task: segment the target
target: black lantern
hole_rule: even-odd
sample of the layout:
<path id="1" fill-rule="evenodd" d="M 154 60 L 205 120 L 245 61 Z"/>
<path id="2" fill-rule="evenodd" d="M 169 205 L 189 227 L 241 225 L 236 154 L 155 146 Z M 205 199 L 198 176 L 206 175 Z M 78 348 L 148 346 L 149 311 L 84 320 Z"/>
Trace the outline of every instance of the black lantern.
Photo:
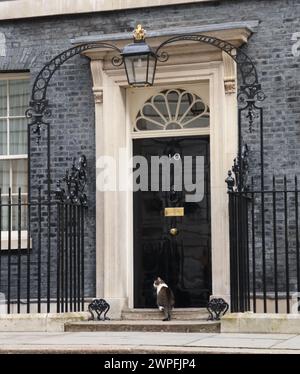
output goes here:
<path id="1" fill-rule="evenodd" d="M 157 60 L 157 56 L 145 41 L 145 32 L 139 24 L 134 33 L 134 43 L 128 45 L 123 48 L 122 55 L 123 59 L 127 76 L 128 82 L 131 86 L 138 87 L 151 86 L 153 85 L 156 67 Z"/>

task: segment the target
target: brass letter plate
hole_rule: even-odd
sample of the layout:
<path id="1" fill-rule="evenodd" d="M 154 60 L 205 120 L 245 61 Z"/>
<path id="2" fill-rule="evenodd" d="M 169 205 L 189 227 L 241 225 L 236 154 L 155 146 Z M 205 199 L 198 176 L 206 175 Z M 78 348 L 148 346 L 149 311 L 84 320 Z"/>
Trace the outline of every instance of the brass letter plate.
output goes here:
<path id="1" fill-rule="evenodd" d="M 167 207 L 169 208 L 165 208 L 164 214 L 166 217 L 183 216 L 184 216 L 184 207 Z"/>

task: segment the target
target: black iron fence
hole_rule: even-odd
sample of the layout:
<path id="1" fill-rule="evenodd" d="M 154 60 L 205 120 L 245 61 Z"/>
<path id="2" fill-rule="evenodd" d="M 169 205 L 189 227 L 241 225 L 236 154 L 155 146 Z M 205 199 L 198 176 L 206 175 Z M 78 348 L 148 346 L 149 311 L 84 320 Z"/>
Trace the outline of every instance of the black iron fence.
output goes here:
<path id="1" fill-rule="evenodd" d="M 0 192 L 0 312 L 5 313 L 28 313 L 81 311 L 84 307 L 84 228 L 85 204 L 73 199 L 58 199 L 59 195 L 50 199 L 42 199 L 41 187 L 39 188 L 36 197 L 28 202 L 26 194 L 22 194 L 21 188 L 15 195 L 9 188 L 7 195 Z"/>
<path id="2" fill-rule="evenodd" d="M 265 190 L 256 189 L 253 180 L 250 188 L 245 191 L 229 191 L 230 237 L 231 298 L 231 311 L 236 312 L 249 311 L 267 313 L 287 313 L 298 312 L 300 296 L 300 269 L 299 196 L 300 192 L 297 177 L 290 181 L 286 177 L 280 178 L 273 177 L 269 184 L 265 183 Z"/>

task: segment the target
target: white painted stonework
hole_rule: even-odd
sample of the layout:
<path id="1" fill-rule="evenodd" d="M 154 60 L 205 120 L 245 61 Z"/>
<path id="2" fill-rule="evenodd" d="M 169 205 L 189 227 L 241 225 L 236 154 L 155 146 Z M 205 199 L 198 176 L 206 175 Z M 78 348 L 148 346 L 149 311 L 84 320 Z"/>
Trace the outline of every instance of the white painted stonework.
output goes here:
<path id="1" fill-rule="evenodd" d="M 66 322 L 77 322 L 86 321 L 90 318 L 90 313 L 86 312 L 71 312 L 67 313 L 44 313 L 4 314 L 0 314 L 0 332 L 6 331 L 13 332 L 11 331 L 22 332 L 45 332 L 64 331 L 64 326 Z"/>
<path id="2" fill-rule="evenodd" d="M 257 313 L 247 312 L 245 313 L 231 313 L 222 317 L 221 322 L 221 333 L 260 333 L 293 334 L 300 334 L 300 314 L 287 314 Z"/>
<path id="3" fill-rule="evenodd" d="M 91 58 L 91 69 L 94 87 L 96 119 L 95 123 L 96 143 L 96 160 L 100 155 L 117 156 L 119 148 L 125 148 L 128 159 L 132 152 L 132 137 L 146 136 L 132 133 L 132 121 L 139 108 L 153 93 L 171 87 L 190 89 L 204 98 L 210 105 L 210 128 L 198 129 L 197 135 L 210 135 L 211 173 L 211 221 L 212 243 L 212 279 L 213 295 L 230 300 L 228 206 L 228 201 L 225 182 L 227 172 L 231 167 L 237 151 L 237 124 L 236 67 L 234 61 L 211 47 L 185 42 L 185 44 L 169 48 L 170 59 L 167 63 L 158 64 L 154 87 L 139 89 L 129 88 L 123 68 L 113 68 L 110 63 L 112 55 L 109 51 L 95 50 L 84 53 Z M 97 261 L 97 297 L 105 298 L 111 305 L 115 315 L 120 316 L 122 309 L 133 308 L 133 228 L 132 191 L 116 192 L 102 192 L 96 191 Z M 245 30 L 241 33 L 230 30 L 230 38 L 238 45 L 244 41 Z M 164 39 L 152 40 L 148 38 L 148 43 L 153 46 Z M 229 91 L 226 85 L 228 81 L 233 82 Z M 151 132 L 153 136 L 162 136 L 159 132 L 155 135 Z M 129 42 L 122 40 L 121 45 Z"/>
<path id="4" fill-rule="evenodd" d="M 208 2 L 214 0 L 134 0 L 49 0 L 15 0 L 13 1 L 4 1 L 0 2 L 0 19 L 11 19 L 48 16 L 70 14 L 89 13 L 96 12 L 117 10 L 161 6 L 183 4 L 187 3 Z"/>

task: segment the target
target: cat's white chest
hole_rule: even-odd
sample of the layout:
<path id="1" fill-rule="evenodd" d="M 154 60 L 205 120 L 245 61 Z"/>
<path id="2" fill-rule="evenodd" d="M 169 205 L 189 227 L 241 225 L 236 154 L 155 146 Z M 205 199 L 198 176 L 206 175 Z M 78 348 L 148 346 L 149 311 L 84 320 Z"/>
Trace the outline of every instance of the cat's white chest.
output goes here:
<path id="1" fill-rule="evenodd" d="M 159 284 L 157 287 L 157 296 L 163 287 L 167 288 L 169 287 L 165 284 Z"/>

